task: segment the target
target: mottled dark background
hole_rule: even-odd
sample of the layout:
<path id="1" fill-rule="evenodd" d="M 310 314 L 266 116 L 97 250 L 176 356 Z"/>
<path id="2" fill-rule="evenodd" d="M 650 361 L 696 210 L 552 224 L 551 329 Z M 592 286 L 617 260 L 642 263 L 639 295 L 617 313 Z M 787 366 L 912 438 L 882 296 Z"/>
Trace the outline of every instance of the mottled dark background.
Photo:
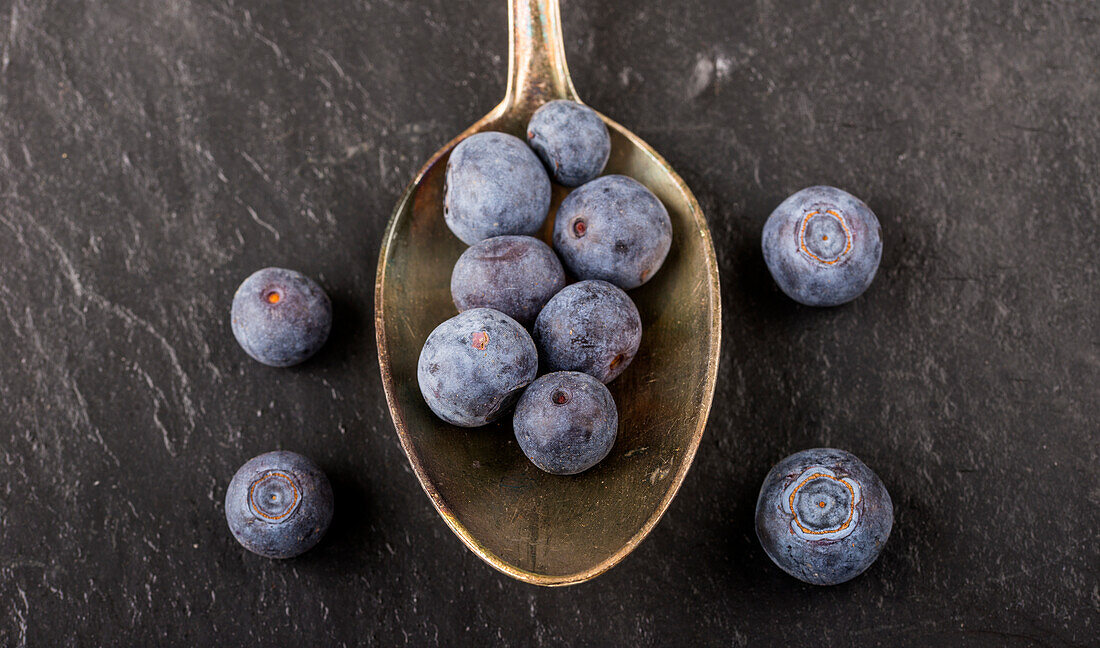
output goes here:
<path id="1" fill-rule="evenodd" d="M 0 646 L 134 645 L 627 645 L 1086 646 L 1100 634 L 1100 489 L 1097 216 L 1100 206 L 1100 5 L 1067 1 L 690 0 L 686 2 L 562 0 L 567 49 L 580 96 L 650 141 L 678 169 L 699 198 L 715 235 L 724 295 L 724 346 L 714 408 L 694 469 L 662 523 L 628 560 L 590 584 L 546 591 L 501 577 L 464 548 L 436 515 L 407 466 L 384 405 L 371 321 L 375 259 L 388 213 L 423 160 L 502 97 L 507 61 L 505 1 L 228 0 L 0 0 Z M 895 531 L 880 561 L 853 583 L 825 589 L 800 584 L 773 567 L 755 541 L 751 519 L 757 490 L 771 464 L 794 450 L 825 444 L 850 449 L 880 473 L 897 504 Z M 787 194 L 812 183 L 835 184 L 864 198 L 881 218 L 885 240 L 883 264 L 871 290 L 851 305 L 825 311 L 798 307 L 780 294 L 762 265 L 758 232 L 771 209 Z M 225 527 L 221 497 L 234 470 L 250 456 L 276 447 L 302 451 L 327 469 L 337 489 L 337 520 L 323 544 L 297 560 L 273 563 L 240 550 Z M 294 370 L 272 370 L 247 359 L 229 334 L 228 311 L 233 289 L 251 270 L 287 265 L 317 277 L 335 299 L 335 334 L 318 358 Z"/>

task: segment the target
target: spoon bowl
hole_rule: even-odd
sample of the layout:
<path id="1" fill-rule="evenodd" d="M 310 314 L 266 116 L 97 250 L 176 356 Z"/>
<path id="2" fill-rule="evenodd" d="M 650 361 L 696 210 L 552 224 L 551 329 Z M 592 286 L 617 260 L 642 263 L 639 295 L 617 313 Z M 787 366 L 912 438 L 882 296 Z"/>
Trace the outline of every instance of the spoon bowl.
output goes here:
<path id="1" fill-rule="evenodd" d="M 539 585 L 567 585 L 591 579 L 618 563 L 649 533 L 671 502 L 688 471 L 704 430 L 715 386 L 720 344 L 720 296 L 716 257 L 707 225 L 695 197 L 666 161 L 637 136 L 603 115 L 611 137 L 611 154 L 605 172 L 631 176 L 652 190 L 668 209 L 673 229 L 672 247 L 661 269 L 645 285 L 628 292 L 638 307 L 643 323 L 642 345 L 629 368 L 609 385 L 619 410 L 620 425 L 617 443 L 606 460 L 582 474 L 565 477 L 543 473 L 524 457 L 513 435 L 510 416 L 484 428 L 460 429 L 435 418 L 419 392 L 416 371 L 420 347 L 435 326 L 456 313 L 449 289 L 450 271 L 465 247 L 446 227 L 442 212 L 445 167 L 451 149 L 464 138 L 481 131 L 502 131 L 524 138 L 527 121 L 540 104 L 556 99 L 578 100 L 565 64 L 557 0 L 509 0 L 511 37 L 508 91 L 503 102 L 433 155 L 422 168 L 396 207 L 383 238 L 376 280 L 376 335 L 383 385 L 400 442 L 420 483 L 444 521 L 472 551 L 495 568 L 515 578 Z M 556 185 L 543 235 L 548 242 L 555 211 L 569 190 Z"/>

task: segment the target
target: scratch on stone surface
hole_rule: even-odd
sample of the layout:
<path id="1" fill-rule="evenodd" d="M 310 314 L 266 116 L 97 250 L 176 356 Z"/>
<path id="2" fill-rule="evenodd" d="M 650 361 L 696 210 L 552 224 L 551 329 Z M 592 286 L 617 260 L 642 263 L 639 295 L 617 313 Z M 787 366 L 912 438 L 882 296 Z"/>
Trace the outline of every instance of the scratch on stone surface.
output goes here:
<path id="1" fill-rule="evenodd" d="M 77 272 L 67 253 L 64 249 L 47 229 L 33 219 L 29 220 L 36 228 L 44 240 L 54 249 L 61 264 L 63 270 L 71 285 L 76 296 L 80 298 L 84 296 L 84 288 Z"/>
<path id="2" fill-rule="evenodd" d="M 48 352 L 37 332 L 38 328 L 33 321 L 31 311 L 28 307 L 26 314 L 28 321 L 26 329 L 30 336 L 33 347 L 39 357 L 48 365 L 53 367 L 58 373 L 62 383 L 71 391 L 75 398 L 76 407 L 69 410 L 71 415 L 75 415 L 74 426 L 81 424 L 88 430 L 91 437 L 98 443 L 105 453 L 117 466 L 121 465 L 120 461 L 104 440 L 99 430 L 92 422 L 88 412 L 88 404 L 80 389 L 77 381 L 71 374 L 67 367 L 60 363 L 55 354 Z M 9 309 L 5 306 L 8 319 L 17 337 L 24 337 L 19 333 L 20 329 L 12 317 Z M 5 304 L 11 301 L 10 292 L 4 289 L 5 297 Z"/>
<path id="3" fill-rule="evenodd" d="M 145 544 L 149 547 L 155 552 L 159 552 L 159 548 L 146 536 L 143 536 L 143 540 Z"/>
<path id="4" fill-rule="evenodd" d="M 160 417 L 161 405 L 162 402 L 167 403 L 167 399 L 164 393 L 154 382 L 151 376 L 138 364 L 134 362 L 131 367 L 143 377 L 147 385 L 154 393 L 153 404 L 154 408 L 153 417 L 154 423 L 162 435 L 164 445 L 166 449 L 171 456 L 177 456 L 176 450 L 171 440 L 169 432 Z"/>
<path id="5" fill-rule="evenodd" d="M 10 63 L 10 54 L 11 48 L 16 38 L 19 27 L 19 7 L 18 3 L 12 3 L 8 34 L 3 47 L 2 53 L 0 53 L 0 75 L 6 74 L 8 68 Z"/>
<path id="6" fill-rule="evenodd" d="M 140 517 L 137 510 L 135 506 L 131 500 L 127 498 L 124 500 L 128 506 L 131 512 L 132 516 L 136 519 Z"/>
<path id="7" fill-rule="evenodd" d="M 92 423 L 88 414 L 88 405 L 76 381 L 69 376 L 67 371 L 64 371 L 63 377 L 70 387 L 76 397 L 80 413 L 84 423 L 91 432 L 92 436 L 103 449 L 106 454 L 112 459 L 117 467 L 121 466 L 120 461 L 113 451 L 108 446 L 98 428 Z"/>
<path id="8" fill-rule="evenodd" d="M 328 61 L 342 79 L 350 82 L 350 79 L 332 55 L 332 54 L 325 50 L 321 49 L 320 52 Z"/>
<path id="9" fill-rule="evenodd" d="M 260 176 L 269 184 L 273 186 L 277 184 L 272 179 L 265 171 L 259 163 L 246 152 L 242 151 L 241 155 Z"/>
<path id="10" fill-rule="evenodd" d="M 252 219 L 255 222 L 272 233 L 276 241 L 280 241 L 280 233 L 271 225 L 261 219 L 253 208 L 249 205 L 242 203 Z"/>
<path id="11" fill-rule="evenodd" d="M 16 589 L 22 601 L 23 605 L 22 612 L 14 600 L 12 602 L 12 609 L 17 619 L 17 623 L 19 627 L 19 638 L 15 646 L 23 647 L 27 646 L 27 635 L 28 625 L 27 618 L 29 615 L 29 604 L 24 590 L 17 585 Z"/>
<path id="12" fill-rule="evenodd" d="M 370 142 L 365 141 L 345 147 L 343 156 L 331 155 L 320 158 L 309 158 L 306 163 L 324 167 L 338 166 L 368 152 L 373 148 Z"/>
<path id="13" fill-rule="evenodd" d="M 286 58 L 276 43 L 266 37 L 256 29 L 248 28 L 256 38 L 269 47 L 280 61 L 285 61 Z"/>
<path id="14" fill-rule="evenodd" d="M 17 228 L 14 224 L 1 213 L 0 214 L 0 223 L 4 224 L 9 229 L 14 233 L 19 243 L 19 246 L 25 249 L 27 248 L 27 244 L 21 228 Z"/>
<path id="15" fill-rule="evenodd" d="M 379 175 L 384 186 L 388 183 L 388 177 L 384 149 L 378 148 L 378 163 Z"/>
<path id="16" fill-rule="evenodd" d="M 189 395 L 190 387 L 190 380 L 179 361 L 176 350 L 160 332 L 148 321 L 138 316 L 125 307 L 114 303 L 94 292 L 89 292 L 90 299 L 102 308 L 122 319 L 132 326 L 139 326 L 160 342 L 168 355 L 174 372 L 181 385 L 181 400 L 192 431 L 195 424 L 195 410 Z"/>
<path id="17" fill-rule="evenodd" d="M 244 20 L 239 20 L 215 10 L 208 8 L 208 11 L 218 19 L 226 23 L 237 33 L 238 28 L 243 28 L 245 32 L 253 37 L 268 47 L 274 54 L 277 60 L 283 63 L 287 62 L 287 59 L 277 44 L 273 41 L 262 34 L 254 24 L 250 12 L 246 10 L 243 12 L 244 16 Z"/>
<path id="18" fill-rule="evenodd" d="M 188 428 L 182 443 L 186 444 L 195 426 L 195 409 L 190 397 L 190 381 L 180 362 L 175 347 L 147 320 L 138 316 L 127 308 L 111 301 L 93 290 L 85 288 L 79 274 L 65 250 L 47 230 L 35 221 L 31 220 L 44 239 L 55 252 L 63 271 L 77 297 L 84 298 L 109 314 L 116 316 L 130 326 L 141 328 L 158 341 L 168 356 L 175 376 L 179 382 L 179 397 L 188 422 Z M 154 417 L 158 425 L 167 434 L 155 413 Z M 169 451 L 175 453 L 170 446 Z M 157 389 L 163 398 L 163 393 Z"/>

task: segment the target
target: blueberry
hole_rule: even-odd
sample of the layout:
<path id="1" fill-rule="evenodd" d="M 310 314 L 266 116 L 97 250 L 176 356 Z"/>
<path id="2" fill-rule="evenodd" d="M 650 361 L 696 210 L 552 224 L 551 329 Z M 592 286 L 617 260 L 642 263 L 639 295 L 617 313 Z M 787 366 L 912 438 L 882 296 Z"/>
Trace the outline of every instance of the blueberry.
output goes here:
<path id="1" fill-rule="evenodd" d="M 540 229 L 548 212 L 551 195 L 550 181 L 541 163 L 528 146 L 518 138 L 501 132 L 483 132 L 468 137 L 454 148 L 447 163 L 444 205 L 445 221 L 453 233 L 468 245 L 487 238 L 509 234 L 532 235 Z"/>
<path id="2" fill-rule="evenodd" d="M 565 285 L 565 276 L 560 262 L 550 247 L 533 237 L 509 235 L 485 239 L 468 248 L 459 258 L 452 272 L 450 286 L 454 302 L 459 312 L 478 307 L 493 308 L 506 314 L 525 326 L 530 326 L 545 303 Z"/>
<path id="3" fill-rule="evenodd" d="M 517 404 L 513 422 L 514 433 L 521 450 L 540 469 L 556 475 L 570 475 L 585 471 L 605 458 L 614 444 L 618 428 L 618 414 L 612 395 L 603 383 L 584 373 L 564 371 L 544 375 L 529 386 Z"/>
<path id="4" fill-rule="evenodd" d="M 278 268 L 265 268 L 254 273 L 243 282 L 235 293 L 231 311 L 231 328 L 238 342 L 248 355 L 265 365 L 283 367 L 300 363 L 316 353 L 325 342 L 331 329 L 332 315 L 331 302 L 323 290 L 312 280 L 296 271 Z"/>
<path id="5" fill-rule="evenodd" d="M 796 301 L 809 306 L 835 306 L 852 300 L 864 292 L 873 280 L 881 259 L 882 245 L 880 225 L 875 215 L 861 200 L 842 190 L 827 186 L 814 186 L 802 190 L 785 199 L 770 215 L 764 227 L 762 241 L 764 259 L 772 276 L 783 292 Z"/>
<path id="6" fill-rule="evenodd" d="M 773 562 L 792 576 L 811 584 L 830 585 L 848 581 L 865 571 L 877 558 L 890 534 L 893 522 L 893 505 L 885 486 L 874 472 L 853 455 L 843 450 L 816 448 L 795 453 L 776 464 L 767 475 L 760 492 L 756 508 L 756 530 L 760 543 Z"/>
<path id="7" fill-rule="evenodd" d="M 484 425 L 498 418 L 516 402 L 522 391 L 537 376 L 538 360 L 535 346 L 528 332 L 513 319 L 495 310 L 487 308 L 475 308 L 463 312 L 439 325 L 428 337 L 420 353 L 417 376 L 422 395 L 433 412 L 443 420 L 458 426 L 473 427 Z"/>
<path id="8" fill-rule="evenodd" d="M 563 201 L 556 215 L 553 234 L 553 244 L 567 270 L 580 279 L 602 279 L 625 289 L 635 288 L 650 279 L 662 265 L 670 249 L 672 233 L 668 212 L 658 198 L 642 184 L 626 176 L 610 175 L 599 178 L 576 189 Z"/>
<path id="9" fill-rule="evenodd" d="M 229 528 L 239 543 L 253 553 L 270 558 L 289 558 L 299 555 L 317 544 L 329 526 L 333 513 L 333 493 L 327 477 L 313 461 L 297 453 L 286 451 L 275 451 L 259 455 L 246 462 L 234 475 L 226 492 L 225 513 Z"/>
<path id="10" fill-rule="evenodd" d="M 544 369 L 550 371 L 579 371 L 591 375 L 605 384 L 617 377 L 630 364 L 640 344 L 642 328 L 638 310 L 627 294 L 612 284 L 599 280 L 587 280 L 570 285 L 559 292 L 550 300 L 537 317 L 533 333 Z"/>
<path id="11" fill-rule="evenodd" d="M 583 104 L 566 100 L 555 100 L 545 104 L 536 111 L 529 122 L 527 130 L 527 140 L 546 166 L 555 181 L 567 187 L 575 187 L 595 179 L 603 170 L 609 157 L 611 145 L 607 127 L 596 112 Z"/>

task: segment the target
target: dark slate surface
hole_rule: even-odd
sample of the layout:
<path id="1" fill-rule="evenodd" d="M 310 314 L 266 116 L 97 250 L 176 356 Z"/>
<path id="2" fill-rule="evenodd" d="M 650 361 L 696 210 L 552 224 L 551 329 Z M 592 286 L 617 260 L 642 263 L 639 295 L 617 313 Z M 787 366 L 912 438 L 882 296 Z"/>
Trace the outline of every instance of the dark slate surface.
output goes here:
<path id="1" fill-rule="evenodd" d="M 567 49 L 581 96 L 649 140 L 684 175 L 710 219 L 722 268 L 725 342 L 714 411 L 694 468 L 664 521 L 629 559 L 591 584 L 546 591 L 501 577 L 468 552 L 436 516 L 405 463 L 383 401 L 372 328 L 374 268 L 384 222 L 405 184 L 431 152 L 491 107 L 503 93 L 507 44 L 505 2 L 318 0 L 0 0 L 0 590 L 0 645 L 348 645 L 905 645 L 1094 646 L 1100 627 L 1097 227 L 1100 208 L 1100 8 L 1088 2 L 815 1 L 564 2 Z M 880 561 L 862 578 L 828 590 L 801 585 L 771 565 L 755 541 L 750 520 L 759 483 L 772 463 L 797 449 L 825 444 L 851 449 L 879 472 L 897 504 L 895 531 Z M 848 307 L 818 311 L 793 305 L 770 282 L 759 252 L 759 232 L 768 213 L 786 194 L 812 183 L 836 184 L 866 199 L 882 220 L 886 253 L 870 292 Z M 233 471 L 250 456 L 277 447 L 314 456 L 336 483 L 338 517 L 326 541 L 300 559 L 276 564 L 241 551 L 225 529 L 221 500 Z M 228 311 L 233 289 L 251 271 L 267 265 L 291 266 L 318 278 L 334 298 L 338 316 L 333 338 L 318 358 L 294 370 L 271 370 L 247 359 L 229 334 Z"/>

